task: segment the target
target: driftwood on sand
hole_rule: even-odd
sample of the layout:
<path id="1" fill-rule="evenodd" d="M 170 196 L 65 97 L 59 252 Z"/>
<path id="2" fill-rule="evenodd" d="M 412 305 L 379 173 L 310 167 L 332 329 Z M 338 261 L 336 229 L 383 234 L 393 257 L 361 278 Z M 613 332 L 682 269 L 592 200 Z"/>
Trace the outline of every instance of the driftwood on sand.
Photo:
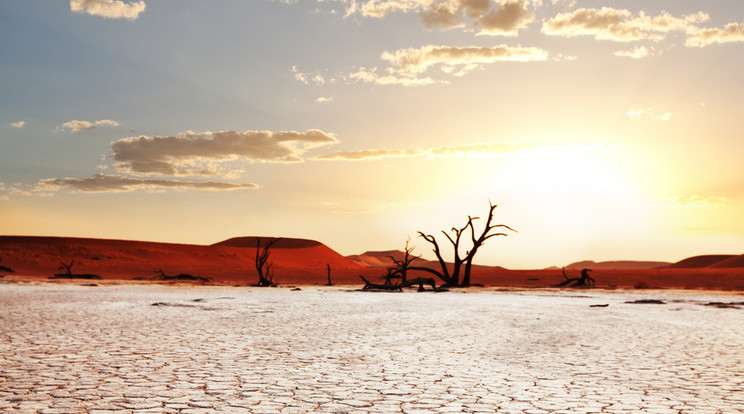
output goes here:
<path id="1" fill-rule="evenodd" d="M 181 273 L 181 274 L 170 276 L 164 273 L 163 269 L 159 269 L 154 272 L 159 275 L 152 279 L 159 280 L 163 280 L 170 281 L 179 280 L 198 281 L 203 283 L 207 283 L 211 280 L 210 278 Z"/>
<path id="2" fill-rule="evenodd" d="M 591 287 L 595 286 L 595 279 L 589 276 L 589 272 L 593 271 L 590 269 L 582 269 L 580 277 L 569 278 L 565 272 L 565 268 L 562 268 L 562 272 L 565 279 L 564 281 L 554 286 L 557 287 Z"/>

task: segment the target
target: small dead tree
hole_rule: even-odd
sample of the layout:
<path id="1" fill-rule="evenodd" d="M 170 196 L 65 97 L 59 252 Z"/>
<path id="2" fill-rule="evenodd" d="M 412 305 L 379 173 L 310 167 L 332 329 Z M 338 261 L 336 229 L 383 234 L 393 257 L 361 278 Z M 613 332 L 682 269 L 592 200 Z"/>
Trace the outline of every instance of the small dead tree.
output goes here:
<path id="1" fill-rule="evenodd" d="M 84 273 L 82 274 L 76 274 L 72 273 L 71 269 L 75 263 L 72 259 L 69 264 L 61 262 L 58 270 L 64 269 L 67 273 L 58 273 L 51 277 L 51 279 L 99 279 L 103 278 L 100 275 Z"/>
<path id="2" fill-rule="evenodd" d="M 256 286 L 268 287 L 277 286 L 273 280 L 273 264 L 269 262 L 270 250 L 272 246 L 282 239 L 280 238 L 272 238 L 267 240 L 263 247 L 261 245 L 261 238 L 257 238 L 256 242 L 257 246 L 256 245 L 255 265 L 259 279 Z"/>
<path id="3" fill-rule="evenodd" d="M 391 273 L 399 276 L 401 280 L 401 284 L 406 284 L 407 280 L 407 273 L 410 268 L 413 261 L 420 258 L 420 256 L 411 255 L 415 247 L 409 246 L 410 241 L 410 237 L 406 242 L 404 252 L 402 259 L 397 259 L 393 256 L 386 256 L 393 261 L 393 265 L 388 271 L 388 276 L 392 276 Z"/>
<path id="4" fill-rule="evenodd" d="M 516 233 L 517 231 L 504 224 L 492 224 L 494 212 L 498 205 L 489 202 L 489 212 L 483 229 L 478 235 L 474 222 L 480 218 L 468 216 L 468 222 L 461 228 L 451 227 L 451 235 L 443 230 L 442 232 L 453 247 L 453 259 L 451 272 L 447 263 L 442 256 L 441 249 L 436 239 L 433 235 L 418 231 L 418 235 L 434 246 L 433 250 L 439 262 L 441 270 L 430 269 L 423 267 L 409 267 L 410 270 L 418 270 L 432 273 L 442 280 L 446 286 L 454 286 L 465 287 L 471 285 L 471 273 L 473 260 L 479 248 L 489 239 L 496 236 L 505 236 L 509 234 L 502 232 L 497 232 L 496 229 L 504 228 Z M 462 236 L 467 233 L 470 228 L 471 248 L 465 252 L 465 256 L 461 257 L 460 253 Z M 459 279 L 462 271 L 462 280 Z"/>
<path id="5" fill-rule="evenodd" d="M 58 270 L 65 270 L 67 276 L 72 276 L 72 274 L 71 270 L 74 264 L 75 264 L 74 260 L 71 260 L 69 264 L 62 262 L 61 262 L 59 268 L 58 266 Z"/>
<path id="6" fill-rule="evenodd" d="M 330 264 L 327 264 L 326 269 L 327 267 L 327 281 L 328 279 L 326 286 L 333 286 L 332 280 L 331 277 L 331 269 L 332 271 Z"/>

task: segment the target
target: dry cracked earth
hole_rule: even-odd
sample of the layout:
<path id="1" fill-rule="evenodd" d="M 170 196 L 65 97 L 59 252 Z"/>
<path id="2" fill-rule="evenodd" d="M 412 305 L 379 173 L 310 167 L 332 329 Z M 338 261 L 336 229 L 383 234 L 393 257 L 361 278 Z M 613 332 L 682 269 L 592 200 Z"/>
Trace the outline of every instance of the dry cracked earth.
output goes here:
<path id="1" fill-rule="evenodd" d="M 373 293 L 331 288 L 269 289 L 135 285 L 103 285 L 99 286 L 0 283 L 0 413 L 62 413 L 409 413 L 744 413 L 744 311 L 736 303 L 744 301 L 744 295 L 697 292 L 620 292 L 578 291 L 559 293 L 541 291 L 517 292 Z M 664 304 L 626 303 L 650 298 L 663 300 Z M 705 306 L 711 302 L 724 302 L 732 306 Z"/>

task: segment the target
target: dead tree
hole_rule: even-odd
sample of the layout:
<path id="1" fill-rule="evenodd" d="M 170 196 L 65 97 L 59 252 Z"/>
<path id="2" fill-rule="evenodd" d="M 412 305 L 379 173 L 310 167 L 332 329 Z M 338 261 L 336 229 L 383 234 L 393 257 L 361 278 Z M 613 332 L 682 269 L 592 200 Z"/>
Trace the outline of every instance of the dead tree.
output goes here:
<path id="1" fill-rule="evenodd" d="M 51 279 L 99 279 L 103 278 L 99 275 L 93 274 L 76 274 L 72 273 L 71 269 L 75 263 L 72 259 L 69 264 L 62 262 L 60 264 L 59 270 L 65 269 L 66 273 L 58 273 L 51 277 Z"/>
<path id="2" fill-rule="evenodd" d="M 424 285 L 430 285 L 433 291 L 437 292 L 447 290 L 442 288 L 441 289 L 436 286 L 435 278 L 413 278 L 401 283 L 400 286 L 403 287 L 409 287 L 419 285 L 418 291 L 421 292 L 425 291 Z"/>
<path id="3" fill-rule="evenodd" d="M 327 281 L 328 279 L 326 286 L 333 286 L 333 284 L 331 278 L 331 268 L 330 264 L 327 264 Z"/>
<path id="4" fill-rule="evenodd" d="M 515 232 L 517 231 L 504 224 L 492 224 L 494 212 L 498 205 L 489 202 L 489 212 L 483 230 L 477 235 L 474 222 L 480 218 L 468 216 L 468 222 L 461 228 L 451 227 L 452 236 L 443 230 L 442 232 L 453 247 L 453 259 L 451 272 L 447 263 L 443 258 L 439 244 L 434 236 L 419 231 L 418 235 L 434 246 L 433 250 L 439 262 L 441 270 L 432 269 L 421 267 L 409 267 L 410 270 L 426 271 L 435 275 L 443 281 L 445 286 L 464 287 L 471 285 L 471 273 L 473 260 L 479 248 L 489 239 L 496 236 L 507 236 L 507 233 L 495 231 L 502 228 Z M 471 249 L 467 250 L 464 257 L 460 257 L 460 244 L 463 236 L 470 228 Z M 462 270 L 462 281 L 460 279 Z"/>
<path id="5" fill-rule="evenodd" d="M 255 259 L 255 265 L 259 278 L 258 283 L 254 286 L 269 287 L 274 287 L 276 285 L 273 279 L 273 264 L 269 262 L 270 250 L 272 246 L 282 239 L 280 238 L 272 238 L 267 240 L 263 247 L 261 245 L 261 238 L 257 238 L 256 243 L 257 245 Z"/>
<path id="6" fill-rule="evenodd" d="M 591 287 L 595 286 L 595 279 L 589 276 L 589 272 L 593 270 L 585 268 L 586 269 L 582 269 L 580 277 L 570 278 L 565 274 L 565 268 L 562 268 L 562 273 L 565 279 L 564 281 L 554 286 L 557 287 Z"/>
<path id="7" fill-rule="evenodd" d="M 401 284 L 405 284 L 407 280 L 407 272 L 410 268 L 413 261 L 421 257 L 412 255 L 414 247 L 409 246 L 410 238 L 406 242 L 404 252 L 403 259 L 397 259 L 393 256 L 386 256 L 393 261 L 394 264 L 392 268 L 394 274 L 398 274 L 401 280 Z M 390 276 L 390 269 L 388 273 Z"/>

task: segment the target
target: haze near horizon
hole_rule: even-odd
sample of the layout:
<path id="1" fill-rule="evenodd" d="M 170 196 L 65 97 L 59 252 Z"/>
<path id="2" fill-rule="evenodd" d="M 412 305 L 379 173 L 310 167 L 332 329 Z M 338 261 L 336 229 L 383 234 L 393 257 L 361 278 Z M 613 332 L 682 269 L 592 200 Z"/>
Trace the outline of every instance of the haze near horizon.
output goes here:
<path id="1" fill-rule="evenodd" d="M 283 236 L 319 240 L 345 256 L 371 250 L 402 249 L 408 236 L 417 253 L 431 259 L 429 243 L 415 237 L 418 230 L 431 234 L 466 225 L 467 217 L 487 214 L 489 201 L 498 204 L 495 220 L 520 232 L 489 240 L 478 253 L 478 263 L 513 268 L 539 268 L 585 260 L 646 260 L 674 262 L 698 254 L 741 254 L 744 243 L 744 141 L 741 130 L 744 53 L 744 10 L 738 0 L 710 2 L 677 1 L 451 0 L 267 0 L 223 2 L 72 0 L 68 3 L 7 2 L 0 5 L 2 47 L 0 95 L 0 234 L 87 237 L 209 244 L 237 236 Z"/>

